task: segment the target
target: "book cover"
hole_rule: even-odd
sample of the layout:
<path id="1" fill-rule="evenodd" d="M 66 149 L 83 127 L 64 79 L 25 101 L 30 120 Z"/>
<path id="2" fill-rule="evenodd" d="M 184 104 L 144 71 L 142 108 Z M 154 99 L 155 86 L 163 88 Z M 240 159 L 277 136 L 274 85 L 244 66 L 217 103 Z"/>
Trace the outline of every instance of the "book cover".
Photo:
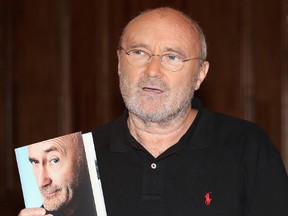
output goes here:
<path id="1" fill-rule="evenodd" d="M 45 208 L 47 213 L 51 213 L 55 216 L 65 215 L 70 216 L 106 216 L 106 209 L 103 194 L 100 176 L 98 171 L 97 160 L 92 133 L 85 133 L 77 132 L 20 147 L 15 149 L 17 164 L 24 198 L 25 208 L 29 208 L 40 207 Z"/>

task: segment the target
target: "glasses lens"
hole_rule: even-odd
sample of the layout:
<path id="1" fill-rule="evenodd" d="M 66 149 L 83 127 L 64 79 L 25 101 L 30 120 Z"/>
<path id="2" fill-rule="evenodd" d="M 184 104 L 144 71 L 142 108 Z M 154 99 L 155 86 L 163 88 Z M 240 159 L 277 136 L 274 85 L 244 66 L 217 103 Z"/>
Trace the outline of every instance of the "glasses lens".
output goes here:
<path id="1" fill-rule="evenodd" d="M 167 55 L 163 55 L 161 61 L 162 64 L 164 68 L 172 72 L 178 71 L 182 68 L 184 63 L 180 57 L 174 55 L 168 54 Z"/>
<path id="2" fill-rule="evenodd" d="M 129 63 L 135 66 L 137 66 L 139 67 L 144 65 L 148 63 L 150 58 L 150 55 L 146 52 L 142 50 L 132 50 L 127 53 L 127 59 Z"/>

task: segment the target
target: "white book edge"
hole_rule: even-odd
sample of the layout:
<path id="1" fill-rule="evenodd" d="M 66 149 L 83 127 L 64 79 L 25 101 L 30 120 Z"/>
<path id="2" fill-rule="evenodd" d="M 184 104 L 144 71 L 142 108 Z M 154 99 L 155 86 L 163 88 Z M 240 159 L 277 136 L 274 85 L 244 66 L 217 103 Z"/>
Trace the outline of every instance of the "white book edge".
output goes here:
<path id="1" fill-rule="evenodd" d="M 93 193 L 96 208 L 98 216 L 107 216 L 107 214 L 105 204 L 101 182 L 98 169 L 98 165 L 97 160 L 92 132 L 88 132 L 83 134 L 82 135 L 86 156 L 90 177 Z"/>

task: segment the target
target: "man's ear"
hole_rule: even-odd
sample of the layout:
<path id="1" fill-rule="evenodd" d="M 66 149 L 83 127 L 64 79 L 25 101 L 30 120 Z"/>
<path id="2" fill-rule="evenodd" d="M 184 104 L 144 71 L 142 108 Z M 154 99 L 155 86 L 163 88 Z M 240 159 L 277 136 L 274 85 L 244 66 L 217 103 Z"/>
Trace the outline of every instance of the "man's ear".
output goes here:
<path id="1" fill-rule="evenodd" d="M 198 90 L 199 89 L 201 84 L 204 80 L 208 72 L 209 68 L 209 63 L 208 61 L 204 61 L 201 65 L 199 71 L 197 81 L 195 86 L 195 90 Z"/>
<path id="2" fill-rule="evenodd" d="M 121 51 L 117 50 L 118 64 L 118 75 L 120 75 L 121 71 L 121 61 L 120 52 Z"/>

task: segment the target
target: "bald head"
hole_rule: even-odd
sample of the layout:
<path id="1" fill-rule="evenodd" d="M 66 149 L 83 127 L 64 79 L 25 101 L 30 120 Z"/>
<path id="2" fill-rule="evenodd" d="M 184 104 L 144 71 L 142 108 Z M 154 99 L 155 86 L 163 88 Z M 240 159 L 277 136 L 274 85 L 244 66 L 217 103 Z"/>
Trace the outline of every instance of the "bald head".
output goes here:
<path id="1" fill-rule="evenodd" d="M 199 51 L 199 56 L 203 61 L 206 60 L 207 54 L 207 47 L 205 37 L 203 32 L 199 25 L 192 19 L 188 16 L 182 12 L 172 8 L 167 7 L 163 7 L 145 11 L 130 21 L 123 30 L 122 35 L 119 42 L 120 47 L 127 34 L 131 34 L 131 29 L 137 25 L 144 28 L 147 26 L 147 23 L 156 27 L 158 25 L 160 29 L 162 25 L 158 23 L 162 21 L 168 28 L 182 29 L 187 38 L 187 41 L 196 42 L 198 53 Z M 166 21 L 166 23 L 163 22 Z"/>

